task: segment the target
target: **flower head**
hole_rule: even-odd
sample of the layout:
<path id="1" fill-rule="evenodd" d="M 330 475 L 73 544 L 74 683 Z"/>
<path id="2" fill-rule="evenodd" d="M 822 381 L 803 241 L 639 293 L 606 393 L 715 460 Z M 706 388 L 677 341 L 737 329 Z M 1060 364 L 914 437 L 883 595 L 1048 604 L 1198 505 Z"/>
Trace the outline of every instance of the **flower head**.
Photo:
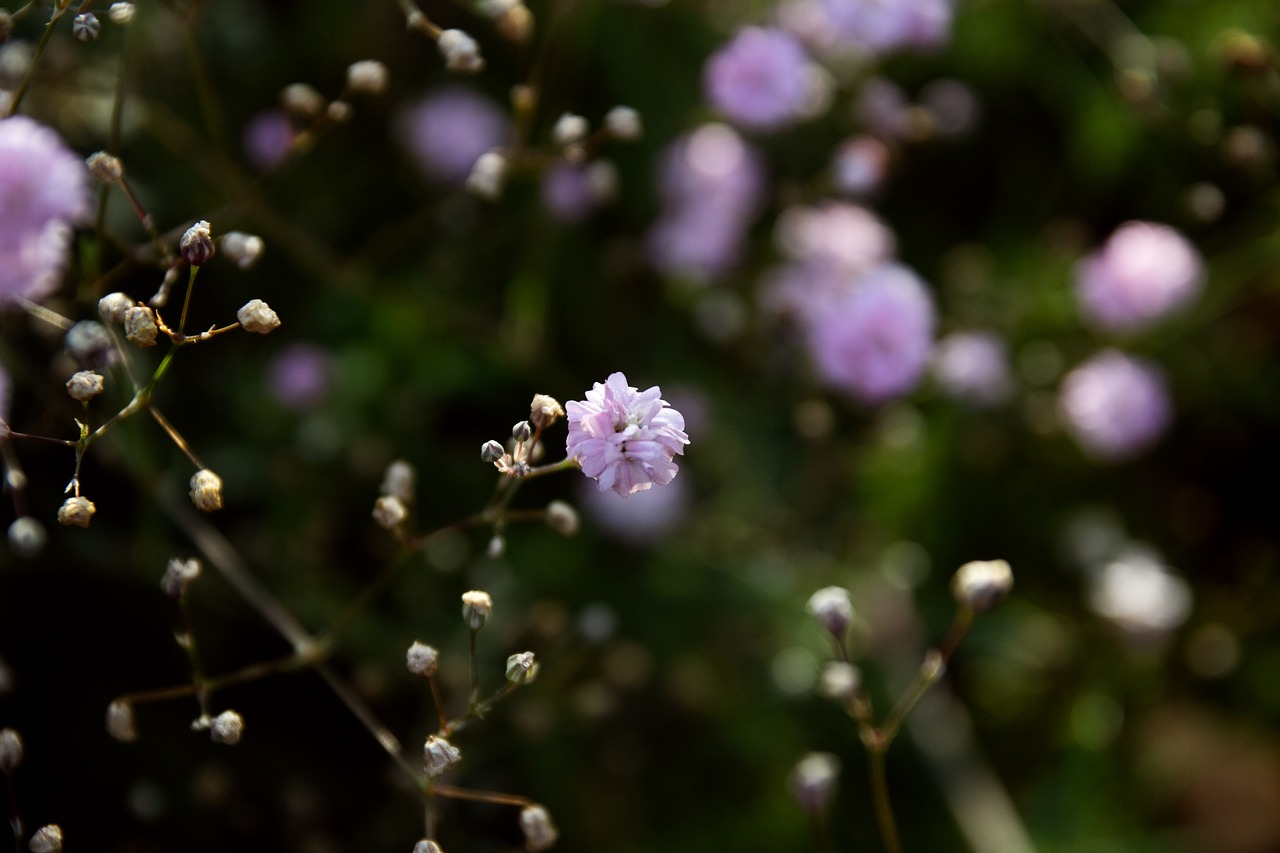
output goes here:
<path id="1" fill-rule="evenodd" d="M 566 453 L 577 461 L 586 475 L 597 481 L 599 490 L 611 489 L 624 497 L 649 488 L 654 484 L 666 485 L 679 473 L 672 456 L 683 453 L 688 441 L 683 416 L 661 399 L 661 389 L 655 386 L 643 391 L 628 385 L 625 375 L 619 372 L 609 376 L 605 383 L 596 383 L 585 401 L 570 401 L 566 407 L 569 426 Z"/>
<path id="2" fill-rule="evenodd" d="M 1085 320 L 1092 326 L 1106 331 L 1127 332 L 1145 328 L 1189 303 L 1199 294 L 1204 282 L 1204 262 L 1195 247 L 1174 229 L 1160 224 L 1134 221 L 1123 224 L 1112 234 L 1101 250 L 1084 258 L 1077 267 L 1075 277 L 1076 291 Z"/>
<path id="3" fill-rule="evenodd" d="M 741 126 L 757 130 L 777 129 L 793 123 L 804 116 L 815 87 L 815 71 L 799 41 L 788 32 L 748 26 L 710 57 L 704 69 L 703 84 L 708 99 L 728 118 Z"/>
<path id="4" fill-rule="evenodd" d="M 1112 349 L 1095 356 L 1068 374 L 1063 381 L 1059 402 L 1059 410 L 1068 431 L 1087 454 L 1101 461 L 1119 461 L 1137 455 L 1155 442 L 1165 430 L 1171 418 L 1170 403 L 1163 376 L 1155 366 Z"/>
<path id="5" fill-rule="evenodd" d="M 421 170 L 430 177 L 445 183 L 460 186 L 466 181 L 479 157 L 488 151 L 503 144 L 508 134 L 508 120 L 495 103 L 483 96 L 463 87 L 445 86 L 435 90 L 403 113 L 398 122 L 399 134 L 403 144 Z"/>

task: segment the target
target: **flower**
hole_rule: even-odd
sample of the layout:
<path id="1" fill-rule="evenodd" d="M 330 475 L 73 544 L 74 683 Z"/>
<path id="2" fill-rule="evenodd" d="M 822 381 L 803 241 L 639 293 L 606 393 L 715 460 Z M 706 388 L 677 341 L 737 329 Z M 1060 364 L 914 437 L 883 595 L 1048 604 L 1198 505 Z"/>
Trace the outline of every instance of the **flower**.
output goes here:
<path id="1" fill-rule="evenodd" d="M 792 35 L 781 30 L 747 26 L 708 59 L 703 72 L 703 87 L 707 98 L 721 113 L 740 126 L 755 130 L 773 130 L 792 124 L 804 116 L 812 97 L 817 76 L 800 42 Z"/>
<path id="2" fill-rule="evenodd" d="M 654 484 L 666 485 L 679 473 L 673 457 L 684 452 L 684 445 L 689 443 L 683 416 L 661 399 L 661 390 L 656 385 L 642 392 L 628 385 L 625 375 L 618 371 L 586 393 L 586 401 L 570 401 L 566 406 L 568 422 L 567 455 L 576 459 L 585 475 L 596 480 L 600 491 L 611 489 L 623 497 L 648 489 Z"/>
<path id="3" fill-rule="evenodd" d="M 948 38 L 953 11 L 950 0 L 821 0 L 828 24 L 837 37 L 876 53 L 882 54 L 909 47 L 927 48 L 939 45 Z"/>
<path id="4" fill-rule="evenodd" d="M 1014 388 L 1005 341 L 994 333 L 979 331 L 953 332 L 938 342 L 932 364 L 933 377 L 948 396 L 979 406 L 994 405 L 1004 401 L 1011 395 Z"/>
<path id="5" fill-rule="evenodd" d="M 1156 223 L 1132 221 L 1118 227 L 1099 251 L 1089 255 L 1078 264 L 1075 275 L 1076 292 L 1085 322 L 1103 331 L 1130 332 L 1145 328 L 1188 304 L 1198 296 L 1204 284 L 1204 262 L 1195 247 L 1173 228 Z"/>
<path id="6" fill-rule="evenodd" d="M 55 131 L 25 116 L 0 119 L 0 304 L 16 297 L 38 300 L 48 295 L 58 284 L 70 247 L 72 227 L 87 217 L 90 210 L 90 176 L 84 161 L 65 144 Z"/>
<path id="7" fill-rule="evenodd" d="M 328 351 L 317 345 L 305 342 L 299 342 L 283 348 L 268 366 L 267 375 L 268 386 L 271 394 L 281 406 L 297 411 L 311 408 L 323 401 L 328 395 L 332 386 L 334 370 L 333 358 Z"/>
<path id="8" fill-rule="evenodd" d="M 399 135 L 404 146 L 421 170 L 429 177 L 459 187 L 465 183 L 479 157 L 490 150 L 499 147 L 506 141 L 509 123 L 503 112 L 490 99 L 459 86 L 445 86 L 435 90 L 401 114 L 398 124 Z"/>
<path id="9" fill-rule="evenodd" d="M 1066 428 L 1087 455 L 1104 462 L 1119 461 L 1135 456 L 1152 445 L 1166 429 L 1171 418 L 1170 403 L 1164 379 L 1159 369 L 1150 363 L 1113 350 L 1106 350 L 1077 367 L 1064 378 L 1058 403 L 1059 411 Z"/>
<path id="10" fill-rule="evenodd" d="M 279 109 L 269 109 L 257 113 L 246 123 L 242 135 L 242 144 L 246 157 L 255 168 L 263 172 L 269 172 L 281 166 L 287 159 L 296 137 L 296 132 L 284 111 Z"/>

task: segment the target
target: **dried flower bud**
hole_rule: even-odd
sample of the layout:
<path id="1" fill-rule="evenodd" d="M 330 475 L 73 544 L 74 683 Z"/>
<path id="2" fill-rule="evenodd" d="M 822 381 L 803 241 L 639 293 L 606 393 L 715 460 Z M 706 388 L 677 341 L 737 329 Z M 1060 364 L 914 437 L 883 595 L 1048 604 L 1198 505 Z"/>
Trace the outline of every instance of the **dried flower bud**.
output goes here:
<path id="1" fill-rule="evenodd" d="M 32 516 L 20 516 L 10 525 L 7 533 L 10 549 L 20 557 L 32 557 L 39 553 L 43 548 L 47 540 L 47 534 L 43 525 Z"/>
<path id="2" fill-rule="evenodd" d="M 237 231 L 232 231 L 223 235 L 220 240 L 221 248 L 225 255 L 242 270 L 246 270 L 252 267 L 262 255 L 265 247 L 264 242 L 260 236 Z"/>
<path id="3" fill-rule="evenodd" d="M 28 846 L 31 853 L 61 853 L 63 846 L 62 829 L 55 823 L 42 827 L 34 833 L 29 842 Z"/>
<path id="4" fill-rule="evenodd" d="M 200 220 L 193 225 L 181 236 L 179 246 L 181 255 L 184 261 L 192 266 L 201 266 L 205 264 L 214 256 L 216 249 L 211 233 L 209 221 Z"/>
<path id="5" fill-rule="evenodd" d="M 281 106 L 288 115 L 297 122 L 304 125 L 309 123 L 322 114 L 326 109 L 327 101 L 314 87 L 303 83 L 295 83 L 287 86 L 281 91 L 280 98 Z"/>
<path id="6" fill-rule="evenodd" d="M 263 301 L 259 299 L 253 299 L 240 308 L 237 314 L 238 322 L 246 331 L 265 335 L 277 328 L 281 325 L 278 315 Z"/>
<path id="7" fill-rule="evenodd" d="M 186 591 L 189 585 L 199 577 L 201 570 L 201 564 L 197 559 L 193 558 L 183 561 L 173 557 L 168 562 L 160 583 L 161 589 L 169 596 L 175 598 L 181 597 Z"/>
<path id="8" fill-rule="evenodd" d="M 85 12 L 76 15 L 72 22 L 72 31 L 74 36 L 81 41 L 88 42 L 96 39 L 101 32 L 101 23 L 93 12 Z"/>
<path id="9" fill-rule="evenodd" d="M 67 381 L 66 386 L 69 396 L 74 399 L 81 402 L 87 402 L 103 391 L 103 377 L 98 373 L 91 371 L 78 371 Z"/>
<path id="10" fill-rule="evenodd" d="M 109 323 L 123 325 L 128 310 L 134 307 L 134 301 L 124 293 L 118 292 L 113 292 L 102 297 L 98 303 L 98 311 L 103 320 Z"/>
<path id="11" fill-rule="evenodd" d="M 580 528 L 580 516 L 573 506 L 563 501 L 557 500 L 549 503 L 546 509 L 546 523 L 553 531 L 563 536 L 570 537 L 576 535 Z"/>
<path id="12" fill-rule="evenodd" d="M 476 160 L 465 183 L 467 190 L 478 197 L 491 201 L 496 199 L 501 195 L 507 170 L 507 159 L 498 151 L 487 151 Z"/>
<path id="13" fill-rule="evenodd" d="M 398 497 L 383 495 L 376 499 L 372 515 L 376 523 L 385 529 L 394 531 L 402 525 L 408 518 L 408 511 L 405 505 Z"/>
<path id="14" fill-rule="evenodd" d="M 990 561 L 972 561 L 961 566 L 953 577 L 951 586 L 954 597 L 961 607 L 967 608 L 976 614 L 983 614 L 993 609 L 1007 597 L 1013 586 L 1013 577 L 1009 563 L 1003 559 Z"/>
<path id="15" fill-rule="evenodd" d="M 558 119 L 552 129 L 552 139 L 555 144 L 562 147 L 578 143 L 585 139 L 589 131 L 589 124 L 583 116 L 565 112 Z"/>
<path id="16" fill-rule="evenodd" d="M 346 86 L 352 94 L 375 96 L 381 95 L 385 92 L 388 82 L 388 69 L 383 63 L 375 60 L 362 60 L 348 66 L 346 76 Z"/>
<path id="17" fill-rule="evenodd" d="M 236 712 L 231 710 L 226 710 L 213 718 L 210 724 L 210 737 L 213 742 L 229 745 L 233 745 L 239 742 L 243 734 L 244 724 L 242 717 Z"/>
<path id="18" fill-rule="evenodd" d="M 96 511 L 95 505 L 85 497 L 76 496 L 66 499 L 59 509 L 57 515 L 57 519 L 60 524 L 68 526 L 78 526 L 84 528 L 89 527 L 91 517 Z"/>
<path id="19" fill-rule="evenodd" d="M 558 837 L 558 831 L 552 822 L 549 814 L 545 807 L 536 804 L 524 807 L 520 814 L 519 823 L 525 838 L 526 849 L 534 853 L 548 849 L 554 845 Z"/>
<path id="20" fill-rule="evenodd" d="M 475 40 L 461 29 L 450 29 L 442 32 L 437 41 L 437 46 L 449 70 L 468 72 L 478 72 L 483 70 L 485 64 Z"/>
<path id="21" fill-rule="evenodd" d="M 381 494 L 397 498 L 406 503 L 413 501 L 416 489 L 416 471 L 413 465 L 405 460 L 396 460 L 389 464 L 384 474 L 380 489 Z"/>
<path id="22" fill-rule="evenodd" d="M 152 309 L 144 305 L 136 305 L 126 311 L 124 317 L 124 326 L 126 339 L 140 348 L 145 348 L 155 345 L 159 330 Z"/>
<path id="23" fill-rule="evenodd" d="M 119 158 L 105 151 L 99 151 L 89 156 L 86 161 L 87 166 L 94 177 L 104 184 L 110 185 L 119 182 L 123 176 L 124 172 L 123 164 Z"/>
<path id="24" fill-rule="evenodd" d="M 643 131 L 640 115 L 635 109 L 624 106 L 614 106 L 606 115 L 604 119 L 604 125 L 607 130 L 614 138 L 624 141 L 633 141 L 640 138 Z"/>
<path id="25" fill-rule="evenodd" d="M 818 693 L 826 698 L 841 702 L 851 699 L 861 687 L 862 681 L 862 675 L 860 669 L 854 665 L 843 661 L 832 661 L 825 665 L 821 671 L 818 683 Z"/>
<path id="26" fill-rule="evenodd" d="M 462 613 L 467 626 L 473 631 L 483 628 L 491 618 L 493 603 L 491 596 L 485 591 L 471 590 L 462 595 L 463 608 Z"/>
<path id="27" fill-rule="evenodd" d="M 123 700 L 116 700 L 109 704 L 106 713 L 106 730 L 111 737 L 120 742 L 134 742 L 137 738 L 133 707 L 130 702 Z"/>
<path id="28" fill-rule="evenodd" d="M 797 765 L 790 776 L 790 784 L 793 795 L 803 810 L 811 814 L 821 813 L 828 808 L 834 796 L 836 783 L 840 769 L 839 759 L 834 755 L 822 751 L 807 754 Z"/>
<path id="29" fill-rule="evenodd" d="M 190 496 L 195 506 L 203 512 L 212 512 L 222 508 L 222 479 L 209 469 L 201 469 L 194 474 L 190 481 Z"/>
<path id="30" fill-rule="evenodd" d="M 433 778 L 440 775 L 461 761 L 461 754 L 459 750 L 443 737 L 432 735 L 427 738 L 424 747 L 424 762 L 426 773 Z"/>
<path id="31" fill-rule="evenodd" d="M 413 674 L 423 677 L 432 677 L 438 670 L 438 652 L 434 647 L 415 641 L 409 648 L 406 655 L 406 662 L 408 670 Z"/>
<path id="32" fill-rule="evenodd" d="M 131 2 L 115 2 L 110 7 L 108 12 L 109 18 L 113 23 L 120 25 L 125 25 L 132 21 L 135 13 L 135 5 Z"/>
<path id="33" fill-rule="evenodd" d="M 513 685 L 522 685 L 530 678 L 531 672 L 536 668 L 536 659 L 533 652 L 524 652 L 509 656 L 505 672 L 506 680 Z"/>
<path id="34" fill-rule="evenodd" d="M 541 394 L 536 394 L 532 399 L 530 422 L 539 429 L 544 429 L 554 424 L 559 418 L 564 417 L 565 413 L 560 403 L 555 398 Z"/>
<path id="35" fill-rule="evenodd" d="M 483 462 L 496 463 L 506 454 L 502 444 L 495 440 L 489 440 L 482 445 L 481 452 L 481 458 Z"/>
<path id="36" fill-rule="evenodd" d="M 807 611 L 836 639 L 842 639 L 853 619 L 854 613 L 848 590 L 840 587 L 831 586 L 817 590 L 810 598 L 807 604 Z"/>
<path id="37" fill-rule="evenodd" d="M 443 853 L 442 849 L 435 841 L 428 839 L 422 839 L 416 843 L 412 853 Z"/>
<path id="38" fill-rule="evenodd" d="M 79 365 L 85 368 L 101 368 L 114 364 L 116 356 L 111 336 L 105 326 L 95 321 L 86 320 L 75 323 L 68 332 L 64 340 L 66 348 Z"/>
<path id="39" fill-rule="evenodd" d="M 0 772 L 11 774 L 22 762 L 24 755 L 24 746 L 21 738 L 16 730 L 7 727 L 0 730 Z"/>
<path id="40" fill-rule="evenodd" d="M 532 436 L 532 427 L 528 421 L 520 421 L 513 426 L 512 431 L 512 437 L 516 442 L 521 443 L 529 441 Z"/>

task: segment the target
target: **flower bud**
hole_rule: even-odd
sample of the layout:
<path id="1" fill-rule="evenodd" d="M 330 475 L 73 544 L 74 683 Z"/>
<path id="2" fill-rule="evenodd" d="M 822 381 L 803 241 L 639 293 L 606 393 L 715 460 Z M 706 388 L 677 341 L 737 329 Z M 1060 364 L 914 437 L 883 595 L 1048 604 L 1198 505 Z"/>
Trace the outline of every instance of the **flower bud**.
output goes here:
<path id="1" fill-rule="evenodd" d="M 135 5 L 131 2 L 114 2 L 110 7 L 108 13 L 111 22 L 120 25 L 128 24 L 133 19 L 135 12 Z"/>
<path id="2" fill-rule="evenodd" d="M 240 308 L 237 314 L 237 319 L 242 328 L 249 332 L 266 335 L 281 325 L 278 315 L 263 301 L 259 299 L 253 299 Z"/>
<path id="3" fill-rule="evenodd" d="M 477 72 L 483 70 L 485 63 L 473 38 L 460 29 L 450 29 L 442 32 L 437 41 L 437 46 L 449 70 L 468 72 Z"/>
<path id="4" fill-rule="evenodd" d="M 574 507 L 563 501 L 557 500 L 549 503 L 546 509 L 546 523 L 553 531 L 563 536 L 569 537 L 577 534 L 580 528 L 580 516 Z"/>
<path id="5" fill-rule="evenodd" d="M 404 503 L 398 497 L 383 495 L 376 499 L 372 515 L 376 523 L 385 529 L 394 531 L 402 525 L 408 518 L 408 511 Z"/>
<path id="6" fill-rule="evenodd" d="M 9 526 L 7 534 L 10 547 L 15 554 L 22 557 L 32 557 L 39 553 L 43 548 L 47 540 L 47 534 L 43 525 L 32 516 L 20 516 Z"/>
<path id="7" fill-rule="evenodd" d="M 159 331 L 152 308 L 142 305 L 137 305 L 124 312 L 124 327 L 127 340 L 141 348 L 146 348 L 154 345 Z"/>
<path id="8" fill-rule="evenodd" d="M 388 80 L 388 71 L 386 66 L 381 62 L 374 60 L 362 60 L 348 66 L 346 76 L 346 85 L 352 94 L 375 96 L 381 95 L 386 91 Z"/>
<path id="9" fill-rule="evenodd" d="M 465 621 L 470 630 L 477 631 L 484 627 L 491 618 L 493 603 L 491 596 L 485 591 L 472 590 L 462 594 L 463 605 L 462 612 Z"/>
<path id="10" fill-rule="evenodd" d="M 353 112 L 351 105 L 345 101 L 340 100 L 336 100 L 328 104 L 325 113 L 328 119 L 336 124 L 340 124 L 349 121 Z"/>
<path id="11" fill-rule="evenodd" d="M 104 379 L 100 374 L 92 371 L 78 371 L 67 381 L 66 386 L 69 396 L 80 402 L 87 402 L 102 392 Z"/>
<path id="12" fill-rule="evenodd" d="M 1003 559 L 990 561 L 972 561 L 961 566 L 954 575 L 951 584 L 953 595 L 959 605 L 970 610 L 975 614 L 984 614 L 993 609 L 1007 597 L 1013 586 L 1013 577 L 1009 563 Z"/>
<path id="13" fill-rule="evenodd" d="M 397 498 L 406 503 L 413 500 L 416 488 L 416 471 L 412 464 L 404 460 L 395 460 L 387 466 L 380 488 L 381 494 Z"/>
<path id="14" fill-rule="evenodd" d="M 89 527 L 91 517 L 96 511 L 95 505 L 85 497 L 76 496 L 66 499 L 59 509 L 57 515 L 57 519 L 60 524 L 68 526 L 78 526 L 84 528 Z"/>
<path id="15" fill-rule="evenodd" d="M 481 458 L 483 462 L 495 463 L 501 459 L 506 454 L 502 444 L 495 440 L 489 440 L 482 445 L 481 452 Z"/>
<path id="16" fill-rule="evenodd" d="M 532 400 L 530 422 L 536 427 L 544 429 L 554 424 L 559 418 L 564 417 L 565 413 L 560 403 L 555 398 L 541 394 L 536 394 Z"/>
<path id="17" fill-rule="evenodd" d="M 55 823 L 42 827 L 34 833 L 29 842 L 28 847 L 31 853 L 61 853 L 63 846 L 62 829 Z"/>
<path id="18" fill-rule="evenodd" d="M 465 183 L 467 190 L 480 198 L 491 201 L 495 200 L 501 195 L 507 171 L 507 159 L 498 151 L 487 151 L 476 160 Z"/>
<path id="19" fill-rule="evenodd" d="M 495 20 L 495 27 L 500 36 L 509 41 L 516 44 L 522 44 L 528 40 L 533 30 L 534 18 L 527 6 L 521 3 L 514 3 L 502 14 Z"/>
<path id="20" fill-rule="evenodd" d="M 843 661 L 833 661 L 825 665 L 821 671 L 818 683 L 818 693 L 828 699 L 840 702 L 848 701 L 860 690 L 862 682 L 862 675 L 860 669 L 854 665 Z"/>
<path id="21" fill-rule="evenodd" d="M 442 849 L 434 840 L 426 839 L 422 839 L 416 843 L 412 853 L 443 853 Z"/>
<path id="22" fill-rule="evenodd" d="M 22 762 L 24 755 L 24 746 L 21 738 L 16 730 L 7 727 L 0 730 L 0 772 L 11 774 Z"/>
<path id="23" fill-rule="evenodd" d="M 519 823 L 525 838 L 526 849 L 535 853 L 546 850 L 554 845 L 558 837 L 558 831 L 552 822 L 549 814 L 543 806 L 534 804 L 524 807 L 520 814 Z"/>
<path id="24" fill-rule="evenodd" d="M 461 761 L 461 754 L 459 750 L 443 737 L 432 735 L 427 738 L 424 747 L 424 763 L 426 772 L 429 777 L 437 777 Z"/>
<path id="25" fill-rule="evenodd" d="M 527 442 L 532 436 L 532 427 L 528 421 L 520 421 L 513 426 L 512 431 L 512 436 L 515 441 L 519 443 Z"/>
<path id="26" fill-rule="evenodd" d="M 604 125 L 608 132 L 617 139 L 624 141 L 633 141 L 640 138 L 643 129 L 640 115 L 635 109 L 624 106 L 614 106 L 606 115 L 604 119 Z"/>
<path id="27" fill-rule="evenodd" d="M 104 184 L 111 185 L 120 181 L 124 173 L 123 164 L 119 158 L 105 151 L 99 151 L 89 156 L 85 162 L 94 177 Z"/>
<path id="28" fill-rule="evenodd" d="M 287 86 L 280 92 L 280 104 L 289 117 L 299 124 L 306 125 L 321 115 L 326 110 L 327 100 L 313 87 L 304 83 L 295 83 Z"/>
<path id="29" fill-rule="evenodd" d="M 486 555 L 491 559 L 497 559 L 503 556 L 505 552 L 506 544 L 505 538 L 500 532 L 491 537 L 486 549 Z"/>
<path id="30" fill-rule="evenodd" d="M 507 681 L 514 685 L 521 685 L 530 679 L 536 670 L 536 659 L 533 652 L 525 652 L 512 655 L 508 658 L 505 674 Z"/>
<path id="31" fill-rule="evenodd" d="M 421 677 L 429 677 L 434 676 L 438 669 L 438 652 L 434 647 L 415 641 L 409 648 L 406 655 L 406 662 L 408 670 L 412 673 Z"/>
<path id="32" fill-rule="evenodd" d="M 116 700 L 109 704 L 106 714 L 106 730 L 111 737 L 120 742 L 134 742 L 137 737 L 133 707 L 131 703 L 125 700 Z"/>
<path id="33" fill-rule="evenodd" d="M 203 512 L 212 512 L 222 508 L 222 479 L 209 469 L 202 469 L 194 474 L 190 481 L 190 496 L 195 506 Z"/>
<path id="34" fill-rule="evenodd" d="M 201 564 L 197 559 L 193 558 L 184 561 L 173 557 L 168 562 L 160 583 L 161 588 L 169 597 L 178 598 L 185 593 L 190 584 L 199 577 L 201 570 Z"/>
<path id="35" fill-rule="evenodd" d="M 589 131 L 589 124 L 583 116 L 565 112 L 560 117 L 552 128 L 552 139 L 555 144 L 562 147 L 580 142 L 586 137 Z"/>
<path id="36" fill-rule="evenodd" d="M 81 367 L 97 369 L 107 367 L 115 363 L 116 355 L 112 338 L 105 326 L 95 321 L 87 320 L 75 323 L 67 333 L 64 343 L 68 351 Z"/>
<path id="37" fill-rule="evenodd" d="M 848 590 L 840 587 L 831 586 L 817 590 L 810 598 L 807 604 L 807 611 L 836 639 L 842 639 L 853 619 L 854 613 Z"/>
<path id="38" fill-rule="evenodd" d="M 101 28 L 101 23 L 93 12 L 85 12 L 76 15 L 72 22 L 72 31 L 74 36 L 81 41 L 87 42 L 95 40 L 99 35 Z"/>
<path id="39" fill-rule="evenodd" d="M 214 717 L 210 724 L 210 737 L 213 742 L 229 745 L 234 745 L 239 742 L 243 734 L 244 724 L 242 717 L 235 711 L 227 710 Z"/>
<path id="40" fill-rule="evenodd" d="M 258 260 L 264 251 L 265 245 L 261 237 L 255 235 L 237 231 L 232 231 L 223 235 L 220 240 L 221 248 L 225 255 L 242 270 L 246 270 L 252 267 Z"/>
<path id="41" fill-rule="evenodd" d="M 205 264 L 214 256 L 216 249 L 211 233 L 209 221 L 201 220 L 191 226 L 181 237 L 179 245 L 181 255 L 184 261 L 192 266 L 201 266 Z"/>
<path id="42" fill-rule="evenodd" d="M 814 752 L 807 755 L 797 764 L 790 777 L 791 792 L 803 810 L 811 814 L 821 813 L 828 808 L 834 796 L 836 783 L 840 769 L 839 759 L 830 753 Z"/>
<path id="43" fill-rule="evenodd" d="M 124 325 L 126 312 L 134 306 L 134 301 L 125 294 L 118 292 L 113 292 L 102 297 L 98 303 L 99 313 L 103 320 L 111 324 Z"/>

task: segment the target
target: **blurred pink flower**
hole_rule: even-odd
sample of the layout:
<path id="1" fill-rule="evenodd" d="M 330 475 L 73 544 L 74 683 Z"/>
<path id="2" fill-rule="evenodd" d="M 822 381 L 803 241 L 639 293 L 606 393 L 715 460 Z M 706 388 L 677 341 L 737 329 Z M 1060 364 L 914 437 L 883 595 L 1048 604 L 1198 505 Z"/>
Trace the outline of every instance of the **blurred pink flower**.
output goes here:
<path id="1" fill-rule="evenodd" d="M 278 168 L 286 160 L 296 135 L 295 131 L 283 110 L 277 109 L 268 109 L 256 113 L 246 124 L 242 133 L 242 144 L 247 158 L 258 171 L 268 172 Z"/>
<path id="2" fill-rule="evenodd" d="M 831 29 L 838 38 L 876 53 L 882 54 L 905 48 L 927 49 L 937 46 L 948 40 L 953 14 L 950 0 L 822 0 L 822 5 Z"/>
<path id="3" fill-rule="evenodd" d="M 1167 428 L 1171 418 L 1171 407 L 1163 375 L 1153 364 L 1113 350 L 1106 350 L 1096 355 L 1070 372 L 1063 381 L 1059 399 L 1059 411 L 1066 429 L 1087 454 L 1101 461 L 1120 461 L 1134 456 L 1152 446 Z"/>
<path id="4" fill-rule="evenodd" d="M 405 110 L 398 119 L 398 131 L 403 145 L 426 175 L 449 184 L 462 185 L 470 174 L 477 159 L 487 151 L 506 142 L 509 130 L 509 121 L 504 112 L 490 99 L 461 86 L 441 86 Z"/>
<path id="5" fill-rule="evenodd" d="M 709 58 L 704 68 L 703 87 L 707 98 L 719 111 L 736 124 L 752 130 L 773 130 L 792 124 L 804 117 L 806 104 L 813 93 L 816 79 L 813 68 L 800 42 L 792 35 L 781 30 L 747 26 Z"/>
<path id="6" fill-rule="evenodd" d="M 611 489 L 624 497 L 649 488 L 654 484 L 666 485 L 679 473 L 672 457 L 683 452 L 688 441 L 683 416 L 661 399 L 661 390 L 656 385 L 642 392 L 627 384 L 626 376 L 619 372 L 609 376 L 605 383 L 597 383 L 586 394 L 586 401 L 570 401 L 565 406 L 568 422 L 567 454 L 578 461 L 584 474 L 596 480 L 600 490 Z"/>
<path id="7" fill-rule="evenodd" d="M 1085 321 L 1103 331 L 1128 332 L 1145 328 L 1189 303 L 1199 295 L 1204 283 L 1204 262 L 1195 247 L 1178 232 L 1168 226 L 1149 222 L 1131 221 L 1118 227 L 1100 250 L 1084 258 L 1076 268 L 1076 289 Z"/>
<path id="8" fill-rule="evenodd" d="M 309 409 L 322 401 L 328 394 L 332 384 L 334 368 L 333 359 L 329 352 L 317 345 L 305 342 L 300 342 L 286 347 L 280 351 L 268 367 L 268 383 L 271 393 L 282 406 L 295 410 Z"/>

